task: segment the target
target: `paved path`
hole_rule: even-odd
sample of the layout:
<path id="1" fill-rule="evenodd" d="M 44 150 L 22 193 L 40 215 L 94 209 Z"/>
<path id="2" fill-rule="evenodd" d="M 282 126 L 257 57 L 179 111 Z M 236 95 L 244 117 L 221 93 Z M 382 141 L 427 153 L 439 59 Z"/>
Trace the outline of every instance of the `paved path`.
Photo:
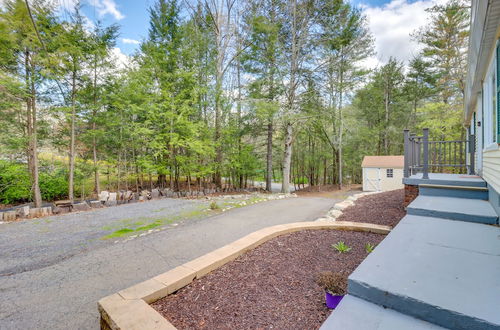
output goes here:
<path id="1" fill-rule="evenodd" d="M 98 329 L 97 301 L 101 298 L 168 270 L 198 256 L 202 255 L 263 227 L 285 223 L 312 220 L 324 214 L 337 200 L 332 198 L 314 197 L 300 197 L 265 202 L 229 211 L 209 218 L 186 221 L 158 232 L 131 240 L 119 239 L 117 244 L 114 240 L 97 240 L 106 231 L 101 227 L 110 221 L 125 221 L 150 215 L 154 211 L 170 213 L 174 210 L 196 207 L 196 201 L 165 199 L 147 203 L 126 205 L 83 213 L 49 218 L 37 222 L 31 221 L 0 225 L 0 329 Z"/>

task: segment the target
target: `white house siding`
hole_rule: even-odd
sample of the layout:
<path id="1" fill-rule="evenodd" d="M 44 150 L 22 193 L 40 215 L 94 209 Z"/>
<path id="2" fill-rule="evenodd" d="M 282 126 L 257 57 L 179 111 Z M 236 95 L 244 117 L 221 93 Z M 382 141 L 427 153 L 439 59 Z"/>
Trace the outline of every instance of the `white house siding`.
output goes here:
<path id="1" fill-rule="evenodd" d="M 491 186 L 498 192 L 500 192 L 500 149 L 496 148 L 497 149 L 489 150 L 485 150 L 483 153 L 483 166 L 482 175 L 485 180 Z"/>

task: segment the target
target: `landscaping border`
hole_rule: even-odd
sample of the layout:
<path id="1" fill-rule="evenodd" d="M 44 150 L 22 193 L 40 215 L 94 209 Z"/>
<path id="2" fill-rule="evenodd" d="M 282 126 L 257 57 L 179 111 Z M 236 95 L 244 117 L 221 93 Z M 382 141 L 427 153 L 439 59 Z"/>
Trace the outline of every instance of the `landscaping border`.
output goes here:
<path id="1" fill-rule="evenodd" d="M 315 221 L 311 222 L 301 222 L 272 226 L 256 231 L 221 248 L 215 250 L 164 273 L 145 281 L 101 299 L 97 304 L 101 319 L 101 329 L 143 330 L 154 329 L 171 330 L 176 329 L 170 322 L 149 305 L 154 302 L 178 290 L 192 282 L 195 278 L 200 278 L 223 265 L 235 259 L 246 252 L 269 240 L 278 236 L 302 230 L 315 229 L 315 230 L 326 229 L 368 232 L 383 234 L 388 234 L 392 227 L 367 223 L 348 222 L 344 221 L 328 222 Z"/>

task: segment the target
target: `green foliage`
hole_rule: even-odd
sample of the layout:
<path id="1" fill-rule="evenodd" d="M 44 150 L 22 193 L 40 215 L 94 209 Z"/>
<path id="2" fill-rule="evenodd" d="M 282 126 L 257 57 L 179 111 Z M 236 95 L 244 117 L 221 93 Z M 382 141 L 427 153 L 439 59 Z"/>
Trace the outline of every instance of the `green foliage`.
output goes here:
<path id="1" fill-rule="evenodd" d="M 333 245 L 331 247 L 338 251 L 340 253 L 346 253 L 350 251 L 351 249 L 351 247 L 350 247 L 343 242 L 344 241 L 340 241 L 335 244 L 331 244 Z"/>
<path id="2" fill-rule="evenodd" d="M 374 245 L 370 243 L 366 243 L 365 246 L 365 250 L 367 253 L 371 253 L 374 249 L 375 247 Z"/>
<path id="3" fill-rule="evenodd" d="M 9 204 L 28 201 L 30 198 L 30 181 L 27 169 L 25 164 L 0 160 L 0 202 L 2 203 Z"/>
<path id="4" fill-rule="evenodd" d="M 220 208 L 220 206 L 216 203 L 218 202 L 212 201 L 210 204 L 209 208 L 212 210 L 219 210 Z"/>

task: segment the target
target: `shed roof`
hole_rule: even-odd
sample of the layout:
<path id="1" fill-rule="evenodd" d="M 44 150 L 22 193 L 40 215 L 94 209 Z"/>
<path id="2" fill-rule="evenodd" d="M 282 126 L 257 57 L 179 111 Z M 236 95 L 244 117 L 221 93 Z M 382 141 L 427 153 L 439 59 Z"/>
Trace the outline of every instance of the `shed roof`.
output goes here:
<path id="1" fill-rule="evenodd" d="M 362 163 L 362 167 L 372 167 L 393 168 L 404 168 L 404 156 L 396 155 L 392 155 L 390 156 L 365 156 Z"/>

